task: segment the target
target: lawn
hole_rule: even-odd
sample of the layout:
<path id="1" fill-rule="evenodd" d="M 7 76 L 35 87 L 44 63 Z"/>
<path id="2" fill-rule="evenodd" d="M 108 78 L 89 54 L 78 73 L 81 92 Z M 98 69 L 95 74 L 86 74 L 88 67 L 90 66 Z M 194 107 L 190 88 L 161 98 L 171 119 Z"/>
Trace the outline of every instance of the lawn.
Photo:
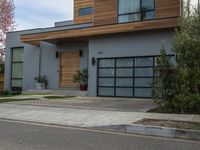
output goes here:
<path id="1" fill-rule="evenodd" d="M 75 98 L 75 96 L 45 96 L 42 98 L 49 99 L 64 99 Z"/>
<path id="2" fill-rule="evenodd" d="M 0 99 L 0 103 L 13 102 L 17 101 L 21 101 L 34 100 L 40 100 L 36 98 L 30 98 L 22 99 L 8 98 L 2 98 L 4 99 Z"/>

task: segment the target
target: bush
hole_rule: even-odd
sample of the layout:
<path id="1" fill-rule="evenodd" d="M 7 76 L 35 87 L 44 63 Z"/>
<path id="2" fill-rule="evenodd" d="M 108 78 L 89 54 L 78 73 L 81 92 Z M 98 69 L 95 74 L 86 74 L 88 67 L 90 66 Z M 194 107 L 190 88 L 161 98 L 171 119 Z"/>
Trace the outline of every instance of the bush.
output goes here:
<path id="1" fill-rule="evenodd" d="M 192 12 L 189 12 L 190 5 L 188 2 L 186 8 L 187 11 L 183 16 L 181 20 L 182 21 L 180 29 L 176 31 L 176 34 L 174 39 L 173 44 L 174 53 L 176 54 L 177 62 L 176 67 L 175 65 L 173 70 L 172 68 L 166 54 L 162 49 L 160 59 L 158 59 L 158 73 L 161 75 L 155 85 L 160 85 L 154 87 L 154 93 L 158 94 L 153 98 L 156 100 L 160 107 L 166 108 L 174 112 L 183 113 L 196 113 L 194 114 L 200 113 L 200 53 L 200 6 L 195 8 Z"/>
<path id="2" fill-rule="evenodd" d="M 10 91 L 6 90 L 2 92 L 1 95 L 2 96 L 11 96 L 20 95 L 22 93 L 19 91 Z"/>
<path id="3" fill-rule="evenodd" d="M 176 95 L 172 103 L 171 102 L 171 107 L 175 110 L 182 113 L 191 113 L 189 114 L 193 113 L 198 114 L 200 113 L 200 94 L 192 94 L 188 95 L 180 94 L 178 95 Z"/>

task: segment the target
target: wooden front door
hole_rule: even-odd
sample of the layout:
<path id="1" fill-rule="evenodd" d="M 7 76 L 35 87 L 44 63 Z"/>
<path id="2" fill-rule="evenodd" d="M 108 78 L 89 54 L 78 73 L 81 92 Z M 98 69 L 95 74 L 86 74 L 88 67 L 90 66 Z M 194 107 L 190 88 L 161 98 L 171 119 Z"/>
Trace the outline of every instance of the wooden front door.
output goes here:
<path id="1" fill-rule="evenodd" d="M 69 51 L 67 52 L 62 52 L 60 56 L 60 88 L 75 88 L 79 87 L 79 84 L 77 83 L 73 83 L 73 75 L 77 72 L 75 71 L 80 70 L 80 60 L 79 51 Z"/>

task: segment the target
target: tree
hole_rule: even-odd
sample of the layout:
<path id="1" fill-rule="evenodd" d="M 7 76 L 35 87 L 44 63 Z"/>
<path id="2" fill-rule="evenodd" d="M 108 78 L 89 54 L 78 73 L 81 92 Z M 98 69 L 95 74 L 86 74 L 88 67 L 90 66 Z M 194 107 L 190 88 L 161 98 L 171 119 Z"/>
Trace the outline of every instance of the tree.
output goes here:
<path id="1" fill-rule="evenodd" d="M 156 63 L 157 65 L 154 70 L 157 77 L 154 79 L 153 86 L 154 87 L 153 90 L 152 94 L 155 101 L 158 105 L 165 105 L 169 102 L 171 102 L 175 94 L 175 87 L 176 73 L 175 66 L 171 61 L 170 57 L 168 56 L 167 55 L 164 46 L 164 44 L 160 50 L 161 56 L 156 59 Z"/>
<path id="2" fill-rule="evenodd" d="M 182 113 L 187 112 L 191 112 L 196 111 L 200 112 L 200 58 L 200 12 L 199 8 L 200 9 L 199 5 L 193 8 L 190 3 L 190 0 L 187 1 L 184 13 L 181 21 L 181 25 L 180 30 L 177 31 L 176 34 L 173 44 L 174 49 L 177 56 L 177 78 L 176 87 L 177 93 L 174 100 L 174 106 L 182 112 Z"/>
<path id="3" fill-rule="evenodd" d="M 14 11 L 14 4 L 13 0 L 0 0 L 0 57 L 3 57 L 5 52 L 4 47 L 5 49 L 5 42 L 6 36 L 6 32 L 13 31 L 15 28 Z"/>
<path id="4" fill-rule="evenodd" d="M 163 105 L 169 110 L 174 112 L 185 113 L 200 113 L 200 5 L 193 8 L 190 3 L 190 0 L 185 3 L 183 14 L 181 20 L 181 26 L 176 32 L 173 43 L 173 49 L 176 56 L 176 64 L 174 67 L 175 74 L 170 67 L 170 63 L 165 52 L 162 49 L 161 56 L 158 60 L 158 71 L 160 75 L 158 82 L 161 86 L 154 87 L 154 93 L 157 93 L 157 100 L 160 100 L 160 103 L 164 101 Z M 173 85 L 172 80 L 174 83 Z"/>

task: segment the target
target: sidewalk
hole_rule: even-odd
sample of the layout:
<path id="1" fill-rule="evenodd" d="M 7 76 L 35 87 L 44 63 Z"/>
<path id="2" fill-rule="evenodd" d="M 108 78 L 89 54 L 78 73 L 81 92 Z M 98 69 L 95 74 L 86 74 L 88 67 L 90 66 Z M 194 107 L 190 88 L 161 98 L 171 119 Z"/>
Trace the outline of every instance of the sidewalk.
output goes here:
<path id="1" fill-rule="evenodd" d="M 142 113 L 134 112 L 111 111 L 100 110 L 84 109 L 61 108 L 52 107 L 38 106 L 19 105 L 11 104 L 0 104 L 0 118 L 3 119 L 11 119 L 16 120 L 33 122 L 49 124 L 53 124 L 65 126 L 86 127 L 98 127 L 102 126 L 123 125 L 128 125 L 133 123 L 144 118 L 153 119 L 163 119 L 170 120 L 185 121 L 189 121 L 200 122 L 200 116 L 198 115 L 187 115 L 165 114 Z"/>

